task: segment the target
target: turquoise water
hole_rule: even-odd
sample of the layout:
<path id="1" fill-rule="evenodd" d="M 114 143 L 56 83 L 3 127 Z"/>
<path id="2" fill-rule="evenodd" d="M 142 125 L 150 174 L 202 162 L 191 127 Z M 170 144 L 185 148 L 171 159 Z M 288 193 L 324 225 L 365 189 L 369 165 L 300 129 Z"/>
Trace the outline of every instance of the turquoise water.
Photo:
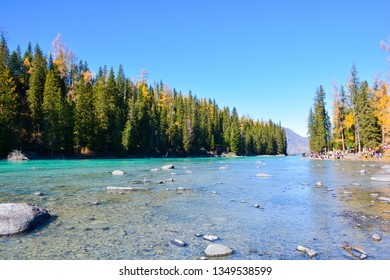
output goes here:
<path id="1" fill-rule="evenodd" d="M 389 216 L 390 205 L 376 200 L 371 194 L 389 195 L 389 183 L 375 184 L 370 181 L 371 175 L 380 169 L 381 163 L 318 161 L 302 160 L 298 157 L 251 157 L 245 158 L 90 160 L 34 160 L 23 162 L 0 161 L 0 203 L 17 202 L 31 202 L 46 208 L 55 217 L 47 224 L 28 233 L 10 237 L 0 237 L 0 259 L 199 259 L 210 242 L 194 235 L 198 233 L 219 236 L 218 242 L 230 247 L 236 253 L 226 259 L 307 259 L 306 255 L 295 250 L 299 244 L 318 251 L 317 259 L 352 259 L 342 248 L 345 241 L 364 249 L 371 259 L 390 259 Z M 106 186 L 135 187 L 133 191 L 107 191 Z M 166 164 L 173 164 L 176 169 L 151 172 L 155 168 L 159 168 Z M 179 247 L 170 243 L 174 238 L 188 243 L 187 247 Z M 374 231 L 384 236 L 380 242 L 372 241 L 371 236 Z M 126 175 L 114 176 L 110 172 L 117 169 L 125 171 Z M 271 175 L 265 178 L 255 177 L 259 172 Z M 323 182 L 324 188 L 315 188 L 316 181 Z M 363 174 L 356 172 L 364 168 L 369 173 Z M 346 212 L 359 216 L 359 222 Z M 35 196 L 34 192 L 43 192 L 43 197 Z M 259 204 L 261 208 L 254 208 L 253 204 Z M 351 185 L 358 182 L 359 186 Z"/>

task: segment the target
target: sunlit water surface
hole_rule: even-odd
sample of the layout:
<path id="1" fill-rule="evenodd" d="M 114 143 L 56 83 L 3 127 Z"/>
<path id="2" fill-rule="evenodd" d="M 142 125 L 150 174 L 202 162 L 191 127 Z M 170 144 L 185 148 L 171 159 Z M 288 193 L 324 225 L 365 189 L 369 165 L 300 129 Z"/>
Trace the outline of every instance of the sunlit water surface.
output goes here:
<path id="1" fill-rule="evenodd" d="M 298 157 L 250 157 L 244 158 L 167 159 L 88 160 L 34 160 L 23 162 L 0 161 L 0 203 L 19 202 L 30 202 L 46 208 L 54 216 L 49 223 L 25 234 L 9 237 L 0 237 L 0 259 L 199 259 L 210 242 L 196 236 L 197 233 L 219 236 L 217 242 L 234 249 L 234 254 L 226 259 L 309 259 L 306 255 L 295 250 L 299 244 L 318 251 L 317 259 L 352 259 L 343 249 L 345 241 L 364 249 L 371 259 L 390 259 L 390 242 L 388 225 L 390 204 L 379 201 L 370 194 L 390 195 L 388 183 L 372 183 L 369 178 L 381 168 L 382 162 L 350 162 L 302 160 Z M 110 192 L 106 191 L 106 186 L 133 187 L 138 190 Z M 151 169 L 158 168 L 166 164 L 174 164 L 175 170 L 152 172 Z M 177 247 L 170 242 L 176 238 L 187 243 L 187 247 Z M 383 236 L 380 242 L 372 241 L 371 236 L 375 231 Z M 364 222 L 358 226 L 355 218 L 345 213 L 356 213 Z M 126 175 L 114 176 L 110 172 L 117 169 L 125 170 Z M 317 181 L 323 182 L 323 188 L 314 187 Z M 255 177 L 259 173 L 268 174 L 272 177 Z M 43 192 L 43 197 L 35 196 L 35 192 Z M 357 173 L 364 168 L 368 173 Z M 261 208 L 254 208 L 253 204 L 259 204 Z"/>

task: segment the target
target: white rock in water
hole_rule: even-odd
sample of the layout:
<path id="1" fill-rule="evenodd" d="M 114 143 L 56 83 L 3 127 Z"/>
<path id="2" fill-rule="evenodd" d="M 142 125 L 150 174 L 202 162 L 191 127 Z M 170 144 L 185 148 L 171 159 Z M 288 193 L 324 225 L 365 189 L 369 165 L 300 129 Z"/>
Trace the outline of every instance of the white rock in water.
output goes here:
<path id="1" fill-rule="evenodd" d="M 226 170 L 229 168 L 226 166 L 223 166 L 219 167 L 219 170 Z"/>
<path id="2" fill-rule="evenodd" d="M 112 175 L 123 175 L 126 173 L 124 171 L 120 170 L 114 170 L 113 172 L 112 170 Z"/>
<path id="3" fill-rule="evenodd" d="M 356 172 L 363 174 L 367 173 L 367 171 L 363 169 L 360 170 Z"/>
<path id="4" fill-rule="evenodd" d="M 380 201 L 383 201 L 390 202 L 390 198 L 386 197 L 380 197 L 376 198 Z"/>
<path id="5" fill-rule="evenodd" d="M 168 170 L 176 168 L 174 166 L 174 165 L 165 165 L 160 168 L 163 170 Z"/>
<path id="6" fill-rule="evenodd" d="M 318 255 L 316 251 L 312 249 L 308 249 L 306 252 L 307 256 L 311 258 L 312 258 Z"/>
<path id="7" fill-rule="evenodd" d="M 203 236 L 203 239 L 209 241 L 213 242 L 219 239 L 218 238 L 218 237 L 213 235 L 207 234 Z"/>
<path id="8" fill-rule="evenodd" d="M 108 191 L 124 190 L 134 191 L 139 190 L 143 190 L 139 188 L 127 187 L 121 187 L 111 186 L 107 186 L 106 189 Z"/>
<path id="9" fill-rule="evenodd" d="M 264 178 L 269 177 L 271 177 L 271 175 L 262 173 L 258 173 L 257 175 L 256 173 L 256 177 Z"/>
<path id="10" fill-rule="evenodd" d="M 211 244 L 207 246 L 207 247 L 204 251 L 205 256 L 208 257 L 221 257 L 228 256 L 233 254 L 233 250 L 224 245 L 220 244 Z"/>
<path id="11" fill-rule="evenodd" d="M 306 253 L 309 249 L 303 246 L 299 245 L 298 246 L 296 250 L 301 252 Z"/>
<path id="12" fill-rule="evenodd" d="M 185 242 L 178 239 L 175 239 L 171 241 L 171 243 L 177 246 L 181 247 L 185 247 L 187 246 L 187 242 L 186 244 Z"/>
<path id="13" fill-rule="evenodd" d="M 161 169 L 157 168 L 153 168 L 155 169 L 152 169 L 149 171 L 153 172 L 157 172 Z"/>
<path id="14" fill-rule="evenodd" d="M 390 176 L 386 176 L 386 175 L 384 176 L 375 176 L 371 177 L 371 181 L 375 181 L 386 182 L 390 182 Z"/>
<path id="15" fill-rule="evenodd" d="M 375 233 L 372 235 L 372 239 L 375 241 L 381 241 L 382 238 L 379 234 Z"/>
<path id="16" fill-rule="evenodd" d="M 315 186 L 318 187 L 322 187 L 323 185 L 323 183 L 319 181 L 315 183 Z"/>

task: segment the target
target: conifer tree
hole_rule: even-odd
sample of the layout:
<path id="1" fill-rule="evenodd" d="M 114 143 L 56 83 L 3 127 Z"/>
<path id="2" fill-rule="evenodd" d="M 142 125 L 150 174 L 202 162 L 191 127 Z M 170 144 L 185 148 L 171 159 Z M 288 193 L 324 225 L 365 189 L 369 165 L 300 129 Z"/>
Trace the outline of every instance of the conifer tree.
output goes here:
<path id="1" fill-rule="evenodd" d="M 49 150 L 51 155 L 55 152 L 59 151 L 61 147 L 61 126 L 59 125 L 62 111 L 62 106 L 61 89 L 58 77 L 54 70 L 50 70 L 47 74 L 45 82 L 43 98 L 43 112 L 44 120 L 43 118 L 44 130 L 44 141 L 45 147 Z"/>
<path id="2" fill-rule="evenodd" d="M 76 86 L 76 94 L 75 117 L 75 138 L 76 144 L 78 151 L 84 151 L 93 150 L 94 138 L 94 126 L 95 122 L 94 117 L 94 108 L 92 87 L 89 81 L 84 79 L 84 75 L 78 82 Z"/>
<path id="3" fill-rule="evenodd" d="M 313 109 L 310 109 L 309 117 L 308 122 L 309 145 L 312 152 L 319 152 L 324 151 L 325 147 L 329 151 L 330 141 L 331 140 L 330 133 L 330 129 L 331 127 L 329 117 L 325 105 L 325 93 L 321 85 L 316 91 L 316 95 L 314 99 Z"/>
<path id="4" fill-rule="evenodd" d="M 360 102 L 361 102 L 359 110 L 357 113 L 357 117 L 359 118 L 361 126 L 361 142 L 363 146 L 374 148 L 378 146 L 381 142 L 380 129 L 378 125 L 378 121 L 374 113 L 374 109 L 372 106 L 372 100 L 371 102 L 372 97 L 367 81 L 361 82 Z"/>
<path id="5" fill-rule="evenodd" d="M 31 74 L 29 81 L 29 89 L 27 93 L 27 101 L 29 109 L 31 122 L 32 126 L 32 138 L 35 143 L 40 143 L 41 139 L 41 133 L 43 122 L 43 114 L 42 110 L 44 90 L 46 77 L 46 61 L 40 48 L 37 43 L 35 50 L 30 72 Z"/>

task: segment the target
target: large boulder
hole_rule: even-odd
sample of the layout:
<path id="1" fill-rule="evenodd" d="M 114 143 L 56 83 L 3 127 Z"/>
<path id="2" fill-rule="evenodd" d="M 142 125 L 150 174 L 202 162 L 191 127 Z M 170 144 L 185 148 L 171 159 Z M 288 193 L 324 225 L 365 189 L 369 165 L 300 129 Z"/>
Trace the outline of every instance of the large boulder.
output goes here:
<path id="1" fill-rule="evenodd" d="M 46 221 L 50 219 L 51 216 L 46 209 L 40 207 L 36 205 L 27 203 L 7 203 L 3 204 L 0 204 L 0 236 L 7 236 L 12 235 L 19 234 L 32 229 Z"/>

